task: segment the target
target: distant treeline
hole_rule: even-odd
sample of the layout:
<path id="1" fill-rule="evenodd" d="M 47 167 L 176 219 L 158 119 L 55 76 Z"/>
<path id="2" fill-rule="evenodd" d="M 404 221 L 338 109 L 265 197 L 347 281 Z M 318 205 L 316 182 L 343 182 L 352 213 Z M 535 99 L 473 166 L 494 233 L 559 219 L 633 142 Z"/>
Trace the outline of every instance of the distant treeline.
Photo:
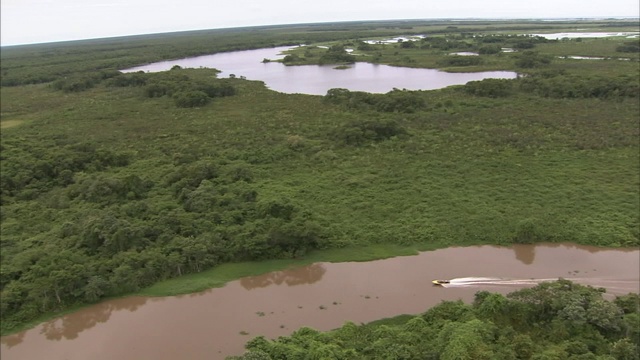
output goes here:
<path id="1" fill-rule="evenodd" d="M 3 47 L 0 57 L 0 86 L 12 86 L 52 82 L 61 78 L 82 73 L 108 72 L 151 62 L 216 53 L 281 46 L 402 35 L 443 34 L 448 36 L 457 33 L 462 34 L 445 41 L 437 36 L 424 38 L 421 46 L 443 49 L 467 48 L 469 44 L 458 40 L 478 32 L 490 32 L 501 29 L 532 30 L 556 29 L 563 26 L 570 26 L 573 22 L 557 22 L 553 25 L 543 24 L 537 21 L 524 22 L 444 21 L 415 20 L 411 21 L 385 21 L 290 25 L 208 30 L 65 42 Z M 496 51 L 490 45 L 498 39 L 508 46 L 520 49 L 530 48 L 537 43 L 549 41 L 543 38 L 508 35 L 491 35 L 487 37 L 480 37 L 475 41 L 488 46 L 479 46 L 480 51 Z M 611 21 L 593 21 L 591 26 L 638 26 L 632 22 Z M 623 52 L 636 51 L 637 45 L 633 42 L 620 48 Z"/>
<path id="2" fill-rule="evenodd" d="M 626 75 L 615 77 L 569 75 L 561 73 L 546 73 L 542 72 L 531 76 L 522 77 L 516 80 L 487 79 L 480 81 L 472 81 L 461 87 L 466 93 L 479 96 L 494 97 L 506 97 L 519 91 L 550 98 L 616 98 L 621 97 L 636 98 L 640 97 L 640 84 L 634 76 Z"/>
<path id="3" fill-rule="evenodd" d="M 404 26 L 400 27 L 389 24 L 372 22 L 363 28 L 337 27 L 333 24 L 288 26 L 255 27 L 198 31 L 90 40 L 71 42 L 4 47 L 0 59 L 0 86 L 12 86 L 52 82 L 65 76 L 123 69 L 137 65 L 165 60 L 223 52 L 302 44 L 351 39 L 364 35 L 373 37 L 403 35 L 412 32 Z M 427 21 L 417 21 L 413 26 L 433 24 Z M 442 25 L 435 22 L 436 27 Z"/>

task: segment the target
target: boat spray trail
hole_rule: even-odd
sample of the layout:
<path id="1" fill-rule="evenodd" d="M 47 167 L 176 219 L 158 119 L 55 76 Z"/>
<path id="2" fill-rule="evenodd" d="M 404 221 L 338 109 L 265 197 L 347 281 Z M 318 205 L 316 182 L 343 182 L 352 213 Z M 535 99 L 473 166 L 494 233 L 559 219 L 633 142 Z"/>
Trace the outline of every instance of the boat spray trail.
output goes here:
<path id="1" fill-rule="evenodd" d="M 534 286 L 543 282 L 555 281 L 560 278 L 536 278 L 522 279 L 491 277 L 463 277 L 451 279 L 448 284 L 442 284 L 441 286 L 449 288 L 464 287 L 496 287 L 511 286 L 515 287 L 530 286 Z M 584 285 L 596 287 L 603 287 L 607 288 L 609 293 L 614 294 L 625 294 L 633 291 L 637 285 L 637 280 L 633 279 L 596 278 L 568 278 L 566 279 Z"/>
<path id="2" fill-rule="evenodd" d="M 553 281 L 558 279 L 556 278 L 534 279 L 535 278 L 527 279 L 516 279 L 493 277 L 464 277 L 462 278 L 456 278 L 450 280 L 449 284 L 442 284 L 446 287 L 460 287 L 483 286 L 510 286 L 535 285 L 547 281 Z"/>

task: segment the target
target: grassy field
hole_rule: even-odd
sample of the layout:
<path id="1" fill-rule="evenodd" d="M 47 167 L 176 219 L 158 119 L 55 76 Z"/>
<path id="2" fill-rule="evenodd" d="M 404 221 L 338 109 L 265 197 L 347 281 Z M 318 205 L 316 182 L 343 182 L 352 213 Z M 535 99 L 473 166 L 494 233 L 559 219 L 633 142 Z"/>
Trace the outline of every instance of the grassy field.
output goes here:
<path id="1" fill-rule="evenodd" d="M 350 92 L 341 98 L 271 92 L 261 83 L 243 79 L 218 79 L 213 69 L 182 69 L 160 74 L 118 74 L 115 67 L 192 54 L 293 43 L 348 46 L 363 38 L 415 34 L 430 30 L 458 42 L 457 47 L 482 47 L 461 32 L 499 33 L 524 30 L 566 31 L 581 24 L 495 23 L 435 24 L 364 23 L 279 27 L 262 31 L 257 39 L 254 29 L 202 32 L 6 49 L 2 51 L 1 158 L 2 185 L 0 275 L 3 335 L 77 306 L 124 294 L 159 296 L 203 290 L 236 278 L 314 261 L 363 261 L 449 246 L 550 241 L 617 247 L 640 246 L 638 54 L 616 51 L 629 38 L 536 43 L 530 52 L 483 54 L 481 64 L 451 67 L 448 53 L 464 48 L 404 48 L 399 44 L 368 50 L 381 63 L 462 71 L 496 69 L 517 70 L 523 75 L 520 79 L 428 91 L 399 91 L 375 96 Z M 596 61 L 556 59 L 565 55 L 624 57 L 630 61 Z M 180 107 L 180 98 L 203 102 L 193 107 Z M 588 23 L 589 27 L 609 29 L 604 23 Z"/>

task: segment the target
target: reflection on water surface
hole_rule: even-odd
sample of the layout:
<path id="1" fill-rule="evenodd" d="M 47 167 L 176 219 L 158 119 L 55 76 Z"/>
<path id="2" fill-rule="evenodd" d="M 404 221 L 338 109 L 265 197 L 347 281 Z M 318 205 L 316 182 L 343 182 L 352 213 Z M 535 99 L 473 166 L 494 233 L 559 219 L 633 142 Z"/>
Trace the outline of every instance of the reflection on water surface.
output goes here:
<path id="1" fill-rule="evenodd" d="M 306 284 L 312 284 L 320 280 L 326 271 L 325 269 L 325 265 L 321 263 L 316 263 L 307 266 L 283 271 L 277 271 L 261 275 L 247 277 L 240 279 L 240 284 L 247 290 L 266 287 L 272 285 L 280 285 L 284 283 L 288 286 L 292 286 Z"/>
<path id="2" fill-rule="evenodd" d="M 584 284 L 606 288 L 612 295 L 639 291 L 640 250 L 636 249 L 615 250 L 566 244 L 544 244 L 507 247 L 485 246 L 450 248 L 408 256 L 368 262 L 322 263 L 255 276 L 228 283 L 225 287 L 212 289 L 199 293 L 173 297 L 155 298 L 132 297 L 108 301 L 46 323 L 25 332 L 2 338 L 2 359 L 177 359 L 223 359 L 225 355 L 241 354 L 246 341 L 257 334 L 272 337 L 287 335 L 303 325 L 326 331 L 340 326 L 346 321 L 365 322 L 406 313 L 417 314 L 444 300 L 471 300 L 476 291 L 484 290 L 507 293 L 523 287 L 533 286 L 540 281 L 562 277 Z M 448 288 L 431 285 L 431 279 L 458 279 L 456 285 Z"/>
<path id="3" fill-rule="evenodd" d="M 358 62 L 346 69 L 335 69 L 335 65 L 322 65 L 286 66 L 277 62 L 262 63 L 263 59 L 276 59 L 282 57 L 281 52 L 292 48 L 290 46 L 264 49 L 230 52 L 159 62 L 123 70 L 123 72 L 133 72 L 138 71 L 151 72 L 166 71 L 177 65 L 186 68 L 215 68 L 222 71 L 219 77 L 238 76 L 245 76 L 248 80 L 262 80 L 270 89 L 285 93 L 298 93 L 316 95 L 325 95 L 328 90 L 334 88 L 344 88 L 354 91 L 363 91 L 373 93 L 387 93 L 395 88 L 413 90 L 432 90 L 454 85 L 462 85 L 470 81 L 492 78 L 515 78 L 518 74 L 508 71 L 498 71 L 467 73 L 450 73 L 432 69 L 408 68 Z"/>

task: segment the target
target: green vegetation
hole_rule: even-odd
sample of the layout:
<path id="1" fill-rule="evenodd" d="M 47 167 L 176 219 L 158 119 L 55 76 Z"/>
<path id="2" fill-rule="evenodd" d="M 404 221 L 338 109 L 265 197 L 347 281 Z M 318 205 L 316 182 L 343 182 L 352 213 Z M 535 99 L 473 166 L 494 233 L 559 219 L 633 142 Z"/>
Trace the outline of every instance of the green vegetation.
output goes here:
<path id="1" fill-rule="evenodd" d="M 2 48 L 0 176 L 0 310 L 3 335 L 35 319 L 110 297 L 138 292 L 155 295 L 182 293 L 219 285 L 236 277 L 312 260 L 363 260 L 455 245 L 528 243 L 541 241 L 564 242 L 620 247 L 640 245 L 638 53 L 616 52 L 628 39 L 551 42 L 529 37 L 508 36 L 507 31 L 569 29 L 576 24 L 455 22 L 381 22 L 238 29 Z M 151 61 L 215 52 L 297 43 L 328 44 L 328 48 L 299 49 L 299 63 L 363 60 L 398 65 L 476 69 L 519 69 L 523 76 L 513 80 L 487 80 L 435 91 L 396 90 L 380 95 L 333 88 L 326 96 L 290 95 L 270 91 L 261 83 L 239 78 L 219 79 L 217 69 L 178 69 L 156 74 L 121 74 L 116 69 Z M 417 35 L 428 31 L 445 39 L 384 45 L 362 43 L 361 39 L 397 35 Z M 632 60 L 584 61 L 555 58 L 569 46 L 581 54 L 608 56 L 612 52 Z M 480 64 L 459 66 L 448 52 L 484 49 Z M 512 54 L 496 53 L 484 47 L 508 45 L 524 50 Z M 350 45 L 371 56 L 344 54 Z M 624 23 L 595 22 L 588 26 L 628 26 Z"/>
<path id="2" fill-rule="evenodd" d="M 497 70 L 513 70 L 528 74 L 551 67 L 559 68 L 579 65 L 581 73 L 597 74 L 602 72 L 603 64 L 574 63 L 564 60 L 562 64 L 553 64 L 556 58 L 570 56 L 600 56 L 613 61 L 635 61 L 625 64 L 614 64 L 618 76 L 629 72 L 637 74 L 638 53 L 634 50 L 639 42 L 622 38 L 571 39 L 549 40 L 543 37 L 504 32 L 497 33 L 486 30 L 471 29 L 465 32 L 457 32 L 447 29 L 447 31 L 424 31 L 430 35 L 411 41 L 398 40 L 396 44 L 370 43 L 362 41 L 369 38 L 362 36 L 357 39 L 330 42 L 326 42 L 324 48 L 313 45 L 304 46 L 289 50 L 283 62 L 287 65 L 322 64 L 338 49 L 353 49 L 350 60 L 336 59 L 328 62 L 336 63 L 352 61 L 361 61 L 398 66 L 428 68 L 439 68 L 453 72 L 467 72 Z M 460 52 L 472 52 L 480 55 L 474 56 L 455 55 Z M 420 34 L 415 31 L 403 35 Z"/>
<path id="3" fill-rule="evenodd" d="M 283 58 L 282 62 L 287 65 L 316 64 L 320 65 L 329 64 L 350 64 L 356 62 L 356 57 L 348 53 L 343 45 L 334 45 L 329 47 L 318 56 L 313 52 L 308 49 L 304 52 L 303 58 L 295 53 L 287 55 Z M 313 49 L 320 49 L 317 47 L 313 47 Z M 308 61 L 312 58 L 312 62 Z"/>
<path id="4" fill-rule="evenodd" d="M 505 296 L 484 291 L 477 293 L 473 304 L 468 305 L 460 301 L 446 301 L 418 316 L 401 316 L 364 325 L 348 322 L 339 329 L 324 333 L 306 327 L 299 329 L 289 336 L 270 341 L 261 336 L 250 340 L 246 345 L 247 351 L 244 355 L 230 358 L 236 360 L 262 359 L 260 360 L 309 358 L 326 359 L 442 359 L 470 360 L 493 359 L 630 359 L 637 359 L 640 354 L 640 299 L 636 293 L 618 297 L 613 301 L 604 300 L 601 290 L 582 286 L 566 280 L 544 283 L 533 288 L 516 291 Z"/>
<path id="5" fill-rule="evenodd" d="M 616 51 L 619 52 L 636 53 L 640 52 L 640 40 L 635 40 L 637 41 L 630 41 L 626 42 L 623 44 L 616 47 Z"/>

